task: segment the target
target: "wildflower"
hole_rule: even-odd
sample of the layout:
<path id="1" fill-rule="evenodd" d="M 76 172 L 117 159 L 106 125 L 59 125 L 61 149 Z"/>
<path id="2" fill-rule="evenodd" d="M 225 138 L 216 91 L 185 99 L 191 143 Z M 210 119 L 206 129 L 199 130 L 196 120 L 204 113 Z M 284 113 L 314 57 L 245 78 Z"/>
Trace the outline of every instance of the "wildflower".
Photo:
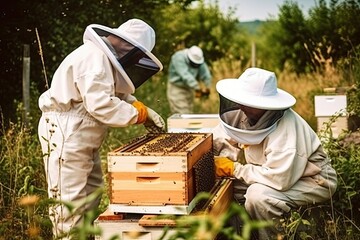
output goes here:
<path id="1" fill-rule="evenodd" d="M 30 206 L 34 205 L 39 201 L 39 197 L 36 195 L 28 195 L 24 197 L 23 197 L 19 200 L 19 204 L 23 206 Z"/>

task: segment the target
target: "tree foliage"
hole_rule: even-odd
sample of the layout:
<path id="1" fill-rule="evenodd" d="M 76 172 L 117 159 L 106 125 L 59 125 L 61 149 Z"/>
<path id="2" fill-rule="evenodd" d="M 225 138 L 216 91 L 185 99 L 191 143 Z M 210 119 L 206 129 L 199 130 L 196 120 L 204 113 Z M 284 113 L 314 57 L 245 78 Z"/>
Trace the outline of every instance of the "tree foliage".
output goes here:
<path id="1" fill-rule="evenodd" d="M 325 0 L 318 0 L 316 6 L 310 9 L 307 17 L 302 12 L 297 2 L 291 1 L 286 1 L 281 5 L 278 20 L 265 24 L 262 30 L 266 39 L 263 39 L 262 45 L 272 46 L 271 50 L 268 46 L 265 52 L 267 53 L 266 57 L 271 56 L 275 61 L 269 68 L 278 68 L 282 69 L 286 66 L 298 73 L 310 72 L 322 69 L 327 61 L 336 66 L 346 67 L 350 66 L 349 60 L 358 55 L 358 47 L 360 43 L 360 30 L 358 26 L 360 22 L 360 2 L 352 0 L 332 0 L 329 2 Z"/>
<path id="2" fill-rule="evenodd" d="M 279 25 L 280 25 L 282 30 L 282 34 L 277 36 L 277 40 L 280 42 L 283 47 L 283 55 L 281 60 L 284 64 L 287 60 L 296 72 L 297 69 L 305 70 L 306 65 L 309 61 L 307 51 L 305 51 L 304 46 L 307 42 L 309 38 L 308 33 L 306 27 L 304 15 L 300 9 L 297 4 L 293 4 L 290 2 L 286 2 L 280 9 Z"/>
<path id="3" fill-rule="evenodd" d="M 228 54 L 236 55 L 235 58 L 239 59 L 246 42 L 244 34 L 239 28 L 239 21 L 231 15 L 224 16 L 217 5 L 206 6 L 201 0 L 196 6 L 189 6 L 185 8 L 179 4 L 172 4 L 160 10 L 160 17 L 156 24 L 158 33 L 161 43 L 161 52 L 160 56 L 164 61 L 165 65 L 167 65 L 173 52 L 182 48 L 197 45 L 203 49 L 208 64 Z"/>

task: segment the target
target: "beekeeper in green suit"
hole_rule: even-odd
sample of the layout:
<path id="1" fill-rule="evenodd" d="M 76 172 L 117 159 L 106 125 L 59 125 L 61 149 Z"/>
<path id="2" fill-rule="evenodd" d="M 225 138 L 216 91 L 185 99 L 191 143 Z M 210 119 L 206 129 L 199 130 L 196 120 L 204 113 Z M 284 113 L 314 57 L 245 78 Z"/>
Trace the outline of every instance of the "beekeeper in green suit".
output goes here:
<path id="1" fill-rule="evenodd" d="M 208 67 L 205 61 L 202 49 L 197 46 L 192 46 L 192 47 L 180 50 L 174 53 L 171 57 L 169 66 L 167 90 L 167 96 L 170 107 L 172 113 L 188 114 L 193 113 L 194 97 L 206 99 L 209 96 L 211 87 L 212 77 Z"/>

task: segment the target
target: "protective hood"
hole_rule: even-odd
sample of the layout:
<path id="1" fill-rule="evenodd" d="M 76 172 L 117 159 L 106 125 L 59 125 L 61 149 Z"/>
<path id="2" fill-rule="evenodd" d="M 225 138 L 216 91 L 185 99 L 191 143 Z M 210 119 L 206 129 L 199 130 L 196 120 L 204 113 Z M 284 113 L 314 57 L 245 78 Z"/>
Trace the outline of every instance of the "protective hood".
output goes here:
<path id="1" fill-rule="evenodd" d="M 247 68 L 244 72 L 238 79 L 224 79 L 217 82 L 216 87 L 218 93 L 230 100 L 242 105 L 259 109 L 272 110 L 278 110 L 290 108 L 296 103 L 296 99 L 292 95 L 285 91 L 277 88 L 277 79 L 274 72 L 272 72 L 258 68 Z"/>
<path id="2" fill-rule="evenodd" d="M 246 115 L 240 110 L 233 110 L 231 111 L 227 111 L 220 115 L 220 120 L 224 130 L 231 138 L 235 140 L 239 143 L 246 145 L 255 145 L 259 144 L 272 132 L 276 129 L 277 123 L 281 118 L 283 114 L 283 110 L 274 116 L 274 112 L 270 111 L 266 112 L 260 121 L 263 123 L 267 122 L 267 124 L 262 124 L 258 123 L 253 126 L 249 126 Z"/>
<path id="3" fill-rule="evenodd" d="M 102 25 L 94 24 L 89 25 L 85 30 L 83 38 L 84 42 L 88 40 L 95 44 L 107 55 L 113 66 L 119 74 L 116 84 L 116 92 L 121 93 L 130 94 L 134 93 L 136 88 L 142 84 L 152 76 L 163 69 L 161 62 L 151 53 L 151 51 L 155 44 L 155 34 L 153 29 L 144 22 L 138 19 L 132 19 L 119 26 L 116 30 Z M 123 55 L 118 55 L 102 38 L 109 36 L 110 34 L 114 35 L 123 41 L 124 51 Z"/>
<path id="4" fill-rule="evenodd" d="M 242 105 L 236 102 L 234 102 L 219 94 L 220 100 L 220 120 L 226 133 L 232 138 L 238 142 L 242 144 L 249 145 L 255 145 L 261 143 L 270 133 L 276 129 L 277 123 L 282 117 L 284 115 L 285 109 L 281 110 L 266 110 L 258 120 L 251 119 L 251 114 L 249 117 L 242 109 Z"/>

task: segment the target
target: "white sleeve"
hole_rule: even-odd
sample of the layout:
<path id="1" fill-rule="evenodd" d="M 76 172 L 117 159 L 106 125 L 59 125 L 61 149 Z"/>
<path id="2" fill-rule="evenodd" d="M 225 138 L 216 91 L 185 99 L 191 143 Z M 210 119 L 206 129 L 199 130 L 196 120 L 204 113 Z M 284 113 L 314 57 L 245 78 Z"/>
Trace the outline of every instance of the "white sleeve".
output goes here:
<path id="1" fill-rule="evenodd" d="M 121 99 L 127 102 L 128 103 L 132 104 L 133 102 L 137 101 L 136 97 L 130 94 L 127 94 L 117 93 L 116 96 Z"/>
<path id="2" fill-rule="evenodd" d="M 94 58 L 87 63 L 86 71 L 83 71 L 84 75 L 79 76 L 76 81 L 77 87 L 83 99 L 84 106 L 92 116 L 104 124 L 113 127 L 124 127 L 136 123 L 138 113 L 135 107 L 133 107 L 130 103 L 115 96 L 114 76 L 113 76 L 110 62 L 105 55 L 100 61 Z M 133 98 L 126 95 L 126 100 L 130 100 Z"/>
<path id="3" fill-rule="evenodd" d="M 288 150 L 281 152 L 274 152 L 268 155 L 267 158 L 268 159 L 266 163 L 262 165 L 247 164 L 243 165 L 235 165 L 234 176 L 239 179 L 243 179 L 247 184 L 260 183 L 271 187 L 275 189 L 284 191 L 288 189 L 294 185 L 301 177 L 305 168 L 306 164 L 306 159 L 301 159 L 301 157 L 297 155 L 295 150 L 288 149 Z"/>
<path id="4" fill-rule="evenodd" d="M 308 164 L 309 157 L 318 149 L 319 143 L 316 136 L 306 122 L 301 120 L 289 110 L 278 123 L 276 130 L 269 135 L 263 142 L 263 146 L 250 146 L 245 151 L 247 163 L 250 163 L 242 166 L 237 165 L 234 172 L 234 176 L 238 178 L 243 179 L 246 183 L 251 184 L 256 182 L 269 186 L 278 190 L 284 191 L 290 188 L 303 176 Z"/>

